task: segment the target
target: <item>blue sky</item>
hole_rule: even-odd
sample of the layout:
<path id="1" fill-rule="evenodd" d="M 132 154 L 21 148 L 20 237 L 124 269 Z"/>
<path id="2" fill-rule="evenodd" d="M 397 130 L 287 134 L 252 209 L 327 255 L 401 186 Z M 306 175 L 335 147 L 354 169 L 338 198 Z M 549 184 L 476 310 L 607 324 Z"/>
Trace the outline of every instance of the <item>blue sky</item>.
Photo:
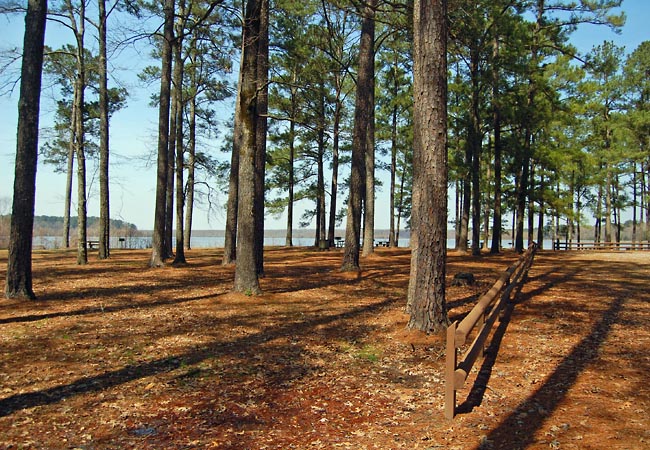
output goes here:
<path id="1" fill-rule="evenodd" d="M 130 95 L 127 108 L 115 114 L 111 123 L 111 216 L 136 224 L 139 229 L 151 229 L 153 224 L 155 185 L 155 171 L 151 162 L 146 161 L 146 155 L 153 155 L 156 145 L 157 111 L 148 106 L 149 96 L 158 86 L 142 87 L 131 81 L 129 86 Z M 647 22 L 650 17 L 650 0 L 624 0 L 622 9 L 626 12 L 627 21 L 620 35 L 616 34 L 604 27 L 585 25 L 574 33 L 572 41 L 582 53 L 608 39 L 626 47 L 626 52 L 632 52 L 642 41 L 650 39 Z M 9 213 L 13 182 L 18 89 L 12 95 L 0 97 L 0 214 Z M 39 163 L 37 182 L 36 214 L 62 216 L 63 212 L 65 176 L 54 172 L 52 168 Z M 23 27 L 23 18 L 16 16 L 9 19 L 0 16 L 0 50 L 22 45 Z M 122 83 L 134 79 L 134 74 L 149 62 L 147 56 L 131 50 L 123 54 L 116 64 L 120 64 L 119 77 Z M 195 212 L 194 229 L 223 229 L 225 218 L 223 211 L 219 208 L 209 213 L 203 208 Z M 388 197 L 385 187 L 378 195 L 377 204 L 376 229 L 388 228 L 389 220 L 386 208 Z M 97 180 L 93 176 L 94 166 L 88 164 L 89 183 L 92 187 L 88 205 L 88 215 L 99 215 Z M 50 125 L 54 115 L 51 100 L 53 90 L 45 88 L 43 96 L 41 127 Z M 45 44 L 55 47 L 59 46 L 66 37 L 65 33 L 49 24 Z M 284 228 L 286 218 L 276 219 L 268 217 L 266 225 L 268 229 Z M 230 105 L 222 105 L 224 117 L 230 116 Z M 218 140 L 211 143 L 214 148 L 219 148 L 221 144 Z M 387 176 L 379 175 L 384 179 L 387 187 Z"/>

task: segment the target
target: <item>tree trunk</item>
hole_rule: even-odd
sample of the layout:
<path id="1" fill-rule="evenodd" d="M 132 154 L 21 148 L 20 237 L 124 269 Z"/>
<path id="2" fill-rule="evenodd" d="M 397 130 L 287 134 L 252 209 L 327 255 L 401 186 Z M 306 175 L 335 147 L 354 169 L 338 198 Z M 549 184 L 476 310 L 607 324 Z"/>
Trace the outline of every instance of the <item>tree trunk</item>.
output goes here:
<path id="1" fill-rule="evenodd" d="M 491 167 L 491 161 L 489 157 L 487 157 L 485 166 L 486 166 L 486 171 L 485 175 L 487 190 L 482 196 L 483 222 L 483 237 L 482 244 L 481 248 L 487 250 L 488 246 L 489 237 L 490 229 L 490 206 L 488 201 L 490 193 Z"/>
<path id="2" fill-rule="evenodd" d="M 294 170 L 295 156 L 295 122 L 291 119 L 289 126 L 289 155 L 288 192 L 287 215 L 287 226 L 285 238 L 285 246 L 289 247 L 293 246 L 292 238 L 293 226 L 294 202 L 294 194 L 295 174 Z M 293 110 L 294 96 L 292 92 L 292 108 Z"/>
<path id="3" fill-rule="evenodd" d="M 407 309 L 410 316 L 408 327 L 428 333 L 441 331 L 448 323 L 445 295 L 447 206 L 447 111 L 446 14 L 447 0 L 414 1 L 414 140 L 412 233 L 411 244 L 412 250 Z"/>
<path id="4" fill-rule="evenodd" d="M 70 248 L 70 218 L 71 214 L 72 192 L 73 175 L 74 165 L 74 127 L 70 127 L 70 139 L 67 160 L 66 184 L 64 212 L 63 225 L 63 235 L 65 248 Z M 74 117 L 74 104 L 71 116 Z"/>
<path id="5" fill-rule="evenodd" d="M 195 154 L 196 150 L 196 95 L 194 93 L 189 100 L 189 119 L 188 160 L 187 165 L 188 171 L 186 187 L 186 203 L 184 235 L 184 243 L 187 250 L 191 249 L 191 242 L 192 224 L 194 205 L 195 168 L 196 164 Z M 194 72 L 191 77 L 194 78 Z M 192 85 L 195 86 L 194 80 Z"/>
<path id="6" fill-rule="evenodd" d="M 359 64 L 357 80 L 352 148 L 352 156 L 347 218 L 346 226 L 344 254 L 341 271 L 356 271 L 360 270 L 359 261 L 362 208 L 365 191 L 366 169 L 365 165 L 366 151 L 368 144 L 370 111 L 373 106 L 371 102 L 373 98 L 370 89 L 374 68 L 374 22 L 373 17 L 374 13 L 369 6 L 364 6 L 363 13 L 359 53 Z"/>
<path id="7" fill-rule="evenodd" d="M 175 169 L 176 183 L 176 212 L 176 252 L 173 263 L 175 265 L 179 265 L 186 264 L 184 238 L 184 188 L 183 175 L 184 165 L 183 124 L 183 80 L 184 62 L 182 58 L 182 37 L 185 26 L 182 18 L 178 18 L 177 25 L 176 40 L 173 47 L 174 59 L 174 78 L 173 82 L 176 88 L 173 100 L 176 106 L 174 109 L 176 114 L 175 127 L 176 130 L 175 135 L 176 143 L 175 147 L 176 159 Z M 179 0 L 179 8 L 183 18 L 186 13 L 184 0 Z"/>
<path id="8" fill-rule="evenodd" d="M 534 163 L 531 163 L 530 168 L 530 181 L 528 191 L 528 211 L 527 215 L 528 223 L 527 246 L 529 246 L 533 243 L 534 239 L 534 228 L 535 206 L 535 198 L 533 197 L 533 193 L 535 190 L 535 167 Z"/>
<path id="9" fill-rule="evenodd" d="M 10 298 L 36 299 L 32 286 L 32 247 L 37 163 L 41 81 L 47 6 L 47 0 L 29 0 L 26 13 L 19 103 L 18 108 L 18 122 L 12 209 L 5 289 L 5 297 Z"/>
<path id="10" fill-rule="evenodd" d="M 530 132 L 527 128 L 525 135 L 525 140 L 522 151 L 523 153 L 519 168 L 520 172 L 518 177 L 518 182 L 516 190 L 516 197 L 517 201 L 516 206 L 516 223 L 515 250 L 520 253 L 523 252 L 523 244 L 524 224 L 527 200 L 528 196 L 529 160 L 530 161 L 529 155 L 531 150 Z"/>
<path id="11" fill-rule="evenodd" d="M 400 233 L 401 221 L 403 209 L 405 193 L 405 178 L 404 173 L 405 169 L 403 166 L 402 171 L 402 175 L 400 179 L 400 184 L 398 206 L 397 213 L 396 234 L 395 238 L 396 246 L 399 246 Z"/>
<path id="12" fill-rule="evenodd" d="M 333 123 L 332 162 L 332 173 L 330 193 L 330 206 L 328 226 L 328 236 L 329 246 L 333 247 L 335 244 L 337 205 L 338 185 L 339 159 L 340 123 L 341 122 L 342 106 L 341 94 L 342 90 L 342 82 L 339 74 L 335 74 L 336 90 L 336 97 Z"/>
<path id="13" fill-rule="evenodd" d="M 224 251 L 222 265 L 229 265 L 234 264 L 236 260 L 238 225 L 239 173 L 239 163 L 242 141 L 241 107 L 242 103 L 241 96 L 242 77 L 244 66 L 243 68 L 243 57 L 240 61 L 237 98 L 235 104 L 235 111 L 233 127 L 233 144 L 230 169 L 225 232 Z M 244 47 L 242 42 L 242 56 L 244 51 Z"/>
<path id="14" fill-rule="evenodd" d="M 471 215 L 472 221 L 472 242 L 471 247 L 473 256 L 480 255 L 480 215 L 481 211 L 480 200 L 481 191 L 480 186 L 481 131 L 480 126 L 480 105 L 479 60 L 478 43 L 474 43 L 474 48 L 470 51 L 471 55 L 470 68 L 472 89 L 470 115 L 470 123 L 468 144 L 470 145 L 471 153 L 471 170 L 472 190 L 471 199 L 472 211 Z"/>
<path id="15" fill-rule="evenodd" d="M 99 68 L 99 91 L 100 135 L 100 159 L 99 168 L 100 202 L 99 245 L 98 255 L 99 259 L 107 259 L 110 255 L 110 219 L 109 196 L 109 108 L 107 70 L 106 28 L 107 18 L 105 0 L 98 0 L 99 19 L 98 21 L 99 59 L 100 63 Z"/>
<path id="16" fill-rule="evenodd" d="M 540 194 L 539 203 L 538 226 L 537 241 L 540 250 L 543 249 L 544 227 L 544 199 L 543 195 L 545 187 L 544 182 L 544 177 L 542 174 L 540 177 L 540 188 L 539 190 Z"/>
<path id="17" fill-rule="evenodd" d="M 174 196 L 176 155 L 178 108 L 178 104 L 176 100 L 178 92 L 175 82 L 179 68 L 174 62 L 177 44 L 175 36 L 172 46 L 172 88 L 170 94 L 170 116 L 168 146 L 168 158 L 166 196 L 166 201 L 164 241 L 165 259 L 170 258 L 174 256 L 173 250 L 174 200 Z"/>
<path id="18" fill-rule="evenodd" d="M 233 145 L 231 157 L 226 219 L 224 249 L 222 265 L 227 265 L 234 264 L 236 259 L 238 215 L 239 163 L 241 144 L 241 114 L 240 110 L 241 101 L 238 97 L 242 94 L 238 91 L 238 96 L 235 108 L 235 116 L 233 130 Z M 240 67 L 240 79 L 239 83 L 241 86 L 241 71 L 242 67 Z"/>
<path id="19" fill-rule="evenodd" d="M 255 196 L 256 161 L 257 147 L 256 143 L 257 97 L 258 40 L 260 36 L 261 24 L 261 4 L 264 0 L 248 0 L 246 5 L 243 36 L 243 48 L 241 74 L 239 90 L 239 119 L 241 126 L 241 143 L 239 164 L 237 260 L 235 274 L 234 291 L 250 294 L 260 294 L 261 290 L 259 285 L 256 255 L 257 227 Z"/>
<path id="20" fill-rule="evenodd" d="M 495 39 L 493 44 L 492 85 L 493 118 L 494 138 L 494 208 L 492 238 L 490 253 L 495 254 L 499 253 L 501 248 L 501 226 L 502 216 L 501 210 L 502 204 L 501 200 L 502 190 L 501 184 L 502 168 L 501 153 L 502 155 L 501 130 L 501 111 L 499 87 L 500 77 L 497 62 L 499 55 L 498 39 Z"/>
<path id="21" fill-rule="evenodd" d="M 465 157 L 466 169 L 462 182 L 462 194 L 461 215 L 458 248 L 459 251 L 465 253 L 468 251 L 469 230 L 469 226 L 471 203 L 471 170 L 470 170 L 472 158 L 470 147 L 467 145 Z"/>
<path id="22" fill-rule="evenodd" d="M 75 83 L 75 100 L 76 117 L 74 118 L 75 124 L 75 147 L 77 159 L 77 229 L 77 264 L 84 265 L 88 263 L 87 252 L 87 209 L 86 186 L 85 137 L 83 114 L 85 99 L 85 89 L 86 85 L 85 76 L 84 36 L 85 32 L 85 2 L 81 2 L 80 5 L 78 29 L 75 32 L 77 40 L 77 71 Z"/>
<path id="23" fill-rule="evenodd" d="M 606 181 L 604 189 L 605 193 L 605 216 L 604 214 L 605 222 L 605 243 L 612 243 L 612 222 L 611 224 L 612 214 L 612 171 L 609 164 L 610 163 L 606 163 Z"/>
<path id="24" fill-rule="evenodd" d="M 153 267 L 163 267 L 166 254 L 164 244 L 165 237 L 166 203 L 166 197 L 168 169 L 169 124 L 170 106 L 170 97 L 172 62 L 172 44 L 174 37 L 173 35 L 175 0 L 165 0 L 164 9 L 165 16 L 164 31 L 164 38 L 162 42 L 161 65 L 161 80 L 158 131 L 158 150 L 157 169 L 156 198 L 153 235 L 152 240 L 152 252 L 149 265 Z"/>
<path id="25" fill-rule="evenodd" d="M 317 240 L 316 245 L 319 246 L 321 241 L 326 241 L 326 223 L 325 182 L 324 170 L 325 140 L 325 94 L 326 96 L 324 84 L 321 80 L 319 99 L 319 113 L 317 139 L 317 217 L 317 234 L 316 232 Z"/>
<path id="26" fill-rule="evenodd" d="M 268 125 L 268 102 L 269 60 L 269 0 L 260 0 L 260 10 L 259 31 L 257 39 L 256 62 L 256 93 L 255 140 L 255 229 L 255 253 L 257 272 L 259 276 L 264 276 L 264 229 L 265 207 L 265 175 L 267 144 L 266 140 Z"/>
<path id="27" fill-rule="evenodd" d="M 396 104 L 393 108 L 391 118 L 391 156 L 390 171 L 389 204 L 389 247 L 397 247 L 397 244 L 395 230 L 395 199 L 396 181 L 397 159 L 397 107 Z M 395 85 L 397 84 L 397 77 L 395 77 Z M 395 92 L 398 88 L 395 86 Z"/>
<path id="28" fill-rule="evenodd" d="M 369 0 L 366 10 L 368 15 L 367 18 L 370 36 L 372 46 L 369 48 L 370 54 L 364 58 L 364 64 L 368 64 L 366 70 L 369 70 L 368 83 L 368 114 L 366 131 L 367 135 L 365 142 L 365 177 L 364 202 L 364 225 L 363 256 L 370 256 L 374 251 L 375 196 L 375 83 L 375 74 L 374 67 L 375 59 L 374 42 L 375 32 L 374 11 L 377 5 L 377 0 Z"/>
<path id="29" fill-rule="evenodd" d="M 638 183 L 636 167 L 636 163 L 633 163 L 632 167 L 634 172 L 633 177 L 633 193 L 632 210 L 633 214 L 632 223 L 632 241 L 635 245 L 637 241 L 637 217 L 638 195 Z"/>
<path id="30" fill-rule="evenodd" d="M 646 166 L 646 170 L 641 172 L 641 182 L 643 185 L 643 191 L 641 197 L 646 199 L 645 212 L 645 237 L 646 241 L 650 242 L 650 161 Z"/>
<path id="31" fill-rule="evenodd" d="M 596 223 L 594 227 L 594 241 L 600 244 L 602 236 L 602 195 L 602 186 L 599 186 L 597 195 L 596 204 Z"/>

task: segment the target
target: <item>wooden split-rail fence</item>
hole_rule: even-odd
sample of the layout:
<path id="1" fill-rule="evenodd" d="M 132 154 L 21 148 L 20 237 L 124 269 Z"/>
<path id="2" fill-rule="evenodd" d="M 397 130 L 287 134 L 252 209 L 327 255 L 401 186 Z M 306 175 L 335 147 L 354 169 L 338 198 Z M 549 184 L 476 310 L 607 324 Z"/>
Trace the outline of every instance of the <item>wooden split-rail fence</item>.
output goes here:
<path id="1" fill-rule="evenodd" d="M 445 399 L 444 414 L 447 419 L 453 419 L 456 413 L 456 392 L 463 387 L 475 362 L 479 357 L 483 357 L 486 343 L 493 325 L 502 310 L 509 300 L 514 289 L 520 286 L 525 281 L 527 273 L 533 261 L 538 245 L 534 242 L 519 259 L 503 273 L 489 291 L 480 297 L 477 303 L 462 321 L 455 321 L 447 328 L 446 351 L 445 384 Z M 475 336 L 473 341 L 459 360 L 459 349 L 465 346 L 471 335 Z M 476 332 L 472 333 L 475 328 Z"/>
<path id="2" fill-rule="evenodd" d="M 564 241 L 556 240 L 553 245 L 554 250 L 592 251 L 646 251 L 650 250 L 650 242 L 632 241 L 610 242 L 586 241 Z"/>

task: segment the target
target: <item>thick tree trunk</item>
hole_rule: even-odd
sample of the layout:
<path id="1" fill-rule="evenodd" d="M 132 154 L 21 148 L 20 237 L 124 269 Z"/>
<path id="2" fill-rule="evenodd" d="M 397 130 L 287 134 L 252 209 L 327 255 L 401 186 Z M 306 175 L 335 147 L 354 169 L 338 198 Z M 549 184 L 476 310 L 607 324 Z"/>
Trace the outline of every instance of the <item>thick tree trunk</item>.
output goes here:
<path id="1" fill-rule="evenodd" d="M 153 235 L 152 240 L 152 252 L 149 265 L 153 267 L 160 267 L 164 265 L 165 254 L 165 242 L 166 199 L 168 168 L 169 127 L 172 54 L 171 47 L 174 38 L 173 34 L 175 0 L 165 0 L 164 9 L 165 14 L 164 33 L 161 57 L 162 61 L 158 132 L 158 150 L 157 169 L 156 198 Z"/>
<path id="2" fill-rule="evenodd" d="M 100 159 L 99 168 L 100 202 L 99 247 L 98 255 L 99 259 L 107 259 L 110 255 L 110 219 L 109 196 L 109 108 L 107 70 L 106 28 L 107 18 L 105 0 L 98 0 L 99 19 L 98 20 L 99 59 L 100 63 L 99 70 L 99 102 L 100 124 Z"/>
<path id="3" fill-rule="evenodd" d="M 47 0 L 29 0 L 25 20 L 25 28 L 19 104 L 18 109 L 18 122 L 12 210 L 5 290 L 5 297 L 10 298 L 35 299 L 32 284 L 32 241 L 33 231 L 38 144 L 41 82 L 47 4 Z"/>
<path id="4" fill-rule="evenodd" d="M 243 37 L 242 69 L 239 90 L 239 119 L 241 126 L 241 143 L 239 163 L 237 261 L 235 273 L 234 291 L 250 294 L 259 294 L 261 290 L 259 285 L 256 246 L 257 239 L 256 232 L 257 214 L 255 198 L 256 158 L 257 151 L 256 138 L 256 125 L 258 108 L 257 103 L 257 92 L 258 42 L 261 28 L 260 19 L 263 0 L 248 0 L 246 6 Z"/>
<path id="5" fill-rule="evenodd" d="M 267 144 L 266 140 L 268 125 L 268 101 L 269 59 L 269 0 L 260 0 L 260 27 L 257 39 L 256 73 L 257 97 L 256 101 L 255 136 L 256 149 L 255 154 L 255 223 L 256 235 L 255 246 L 255 253 L 257 272 L 259 276 L 264 276 L 264 229 L 265 207 L 265 175 Z"/>
<path id="6" fill-rule="evenodd" d="M 441 331 L 448 323 L 445 297 L 447 205 L 447 74 L 446 51 L 447 36 L 446 21 L 447 0 L 414 1 L 414 137 L 412 234 L 411 243 L 412 250 L 407 309 L 410 316 L 408 327 L 428 333 Z"/>
<path id="7" fill-rule="evenodd" d="M 365 6 L 362 21 L 359 54 L 359 65 L 357 77 L 357 84 L 352 149 L 352 155 L 349 196 L 345 238 L 345 246 L 342 267 L 342 271 L 356 271 L 360 270 L 359 261 L 361 230 L 362 208 L 365 196 L 366 176 L 366 150 L 368 145 L 370 112 L 374 106 L 371 102 L 373 98 L 370 89 L 372 85 L 371 79 L 374 71 L 374 13 L 369 6 Z"/>
<path id="8" fill-rule="evenodd" d="M 365 142 L 365 172 L 364 213 L 364 223 L 363 256 L 370 256 L 374 251 L 375 196 L 375 87 L 375 73 L 374 66 L 375 60 L 374 41 L 375 33 L 374 10 L 377 5 L 377 0 L 369 0 L 367 10 L 368 17 L 367 17 L 370 36 L 372 44 L 370 48 L 370 54 L 364 58 L 364 64 L 367 64 L 367 70 L 369 71 L 368 82 L 368 115 L 366 132 L 367 136 Z"/>

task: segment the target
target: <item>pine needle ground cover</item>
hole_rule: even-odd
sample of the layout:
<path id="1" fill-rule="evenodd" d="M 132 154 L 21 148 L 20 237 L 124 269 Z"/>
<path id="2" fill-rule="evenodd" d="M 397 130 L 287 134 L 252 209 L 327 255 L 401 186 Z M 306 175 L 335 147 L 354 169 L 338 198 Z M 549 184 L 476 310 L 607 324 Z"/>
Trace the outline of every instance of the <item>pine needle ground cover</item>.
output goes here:
<path id="1" fill-rule="evenodd" d="M 561 448 L 566 449 L 649 448 L 650 298 L 650 254 L 638 252 L 568 254 L 545 251 L 537 255 L 525 286 L 495 329 L 491 345 L 458 395 L 459 414 L 453 422 L 443 419 L 444 338 L 407 332 L 405 307 L 410 255 L 407 249 L 381 249 L 362 262 L 363 271 L 354 277 L 339 271 L 342 250 L 267 248 L 261 297 L 232 293 L 233 267 L 221 267 L 221 250 L 188 250 L 188 266 L 147 269 L 148 251 L 114 250 L 111 259 L 77 267 L 73 251 L 40 251 L 34 255 L 34 280 L 37 302 L 0 301 L 0 448 L 166 449 L 187 448 L 252 449 L 326 448 L 377 449 Z M 449 318 L 460 319 L 516 258 L 512 252 L 497 256 L 473 257 L 451 253 L 447 261 Z M 473 272 L 477 281 L 472 286 L 450 286 L 457 272 Z M 4 278 L 6 251 L 0 254 L 0 277 Z"/>

